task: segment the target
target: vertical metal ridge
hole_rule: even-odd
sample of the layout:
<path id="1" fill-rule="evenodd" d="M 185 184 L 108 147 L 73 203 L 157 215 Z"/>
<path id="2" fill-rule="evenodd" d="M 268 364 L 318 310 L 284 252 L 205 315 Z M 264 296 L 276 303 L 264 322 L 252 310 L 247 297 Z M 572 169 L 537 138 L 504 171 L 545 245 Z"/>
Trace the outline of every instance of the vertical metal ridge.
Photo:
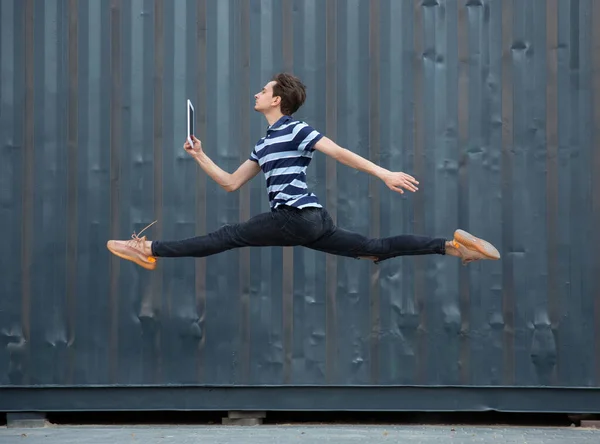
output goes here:
<path id="1" fill-rule="evenodd" d="M 548 229 L 547 234 L 548 256 L 548 296 L 549 314 L 552 332 L 555 336 L 557 351 L 559 347 L 558 326 L 560 318 L 560 303 L 558 291 L 558 161 L 558 111 L 557 88 L 557 74 L 558 64 L 557 60 L 558 40 L 558 0 L 546 0 L 546 59 L 547 65 L 546 106 L 547 170 L 546 192 L 547 200 L 547 216 Z M 556 383 L 560 370 L 561 361 L 557 359 L 554 375 L 554 383 Z"/>
<path id="2" fill-rule="evenodd" d="M 502 284 L 504 331 L 503 343 L 504 351 L 504 384 L 509 385 L 514 384 L 515 376 L 514 335 L 514 286 L 512 252 L 512 238 L 513 234 L 512 217 L 513 206 L 512 201 L 513 176 L 512 171 L 513 129 L 513 78 L 512 74 L 513 0 L 504 0 L 502 4 L 502 129 L 502 216 L 503 223 L 502 230 L 502 246 L 503 256 L 502 271 L 503 275 Z"/>
<path id="3" fill-rule="evenodd" d="M 34 117 L 34 63 L 35 58 L 34 49 L 34 0 L 25 0 L 24 19 L 25 65 L 25 90 L 24 129 L 23 184 L 22 197 L 23 201 L 22 214 L 22 248 L 21 265 L 22 279 L 21 310 L 22 336 L 25 343 L 30 344 L 32 340 L 30 336 L 32 273 L 33 226 L 34 172 L 34 142 L 33 138 L 35 126 Z M 23 359 L 23 375 L 22 384 L 28 384 L 30 376 L 29 366 L 31 351 L 30 346 L 26 344 Z"/>
<path id="4" fill-rule="evenodd" d="M 154 206 L 155 216 L 158 221 L 156 233 L 158 237 L 162 233 L 163 205 L 163 145 L 164 141 L 163 128 L 163 93 L 164 71 L 164 0 L 155 0 L 154 7 L 154 48 L 155 46 L 153 121 L 154 161 Z M 152 274 L 152 298 L 153 316 L 158 316 L 162 300 L 163 284 L 163 273 L 161 268 Z M 156 364 L 154 376 L 156 382 L 160 381 L 162 376 L 161 331 L 158 327 L 154 331 L 156 335 L 155 342 L 155 354 Z"/>
<path id="5" fill-rule="evenodd" d="M 111 0 L 110 7 L 110 70 L 111 80 L 110 103 L 110 233 L 111 239 L 119 239 L 119 197 L 120 175 L 120 159 L 122 130 L 121 119 L 121 76 L 120 37 L 120 14 L 121 0 Z M 119 284 L 120 259 L 111 255 L 110 278 L 110 288 L 109 292 L 110 298 L 110 382 L 118 382 L 118 345 L 119 315 Z"/>
<path id="6" fill-rule="evenodd" d="M 369 156 L 372 162 L 379 165 L 380 161 L 380 71 L 380 0 L 371 0 L 369 7 L 369 75 L 370 81 L 369 108 Z M 371 263 L 371 275 L 369 292 L 370 298 L 370 373 L 372 384 L 378 384 L 380 377 L 379 370 L 380 324 L 380 266 Z M 373 177 L 369 177 L 370 214 L 370 236 L 375 239 L 380 237 L 381 212 L 379 191 L 380 181 Z"/>
<path id="7" fill-rule="evenodd" d="M 337 20 L 337 0 L 327 0 L 326 7 L 326 130 L 329 138 L 335 140 L 337 136 Z M 326 259 L 326 380 L 329 384 L 337 379 L 337 310 L 336 304 L 337 282 L 337 258 L 333 255 L 327 254 Z M 326 185 L 327 189 L 326 200 L 327 208 L 335 224 L 337 219 L 337 205 L 336 201 L 337 187 L 336 160 L 328 156 L 326 160 Z"/>
<path id="8" fill-rule="evenodd" d="M 458 15 L 457 34 L 458 42 L 457 46 L 458 52 L 458 102 L 457 111 L 459 163 L 458 210 L 458 223 L 461 228 L 468 229 L 469 213 L 468 158 L 469 128 L 469 49 L 468 32 L 469 22 L 467 18 L 468 11 L 467 6 L 467 0 L 460 0 L 458 7 Z M 470 371 L 469 358 L 470 343 L 469 339 L 470 319 L 469 313 L 470 301 L 469 274 L 465 267 L 461 267 L 459 274 L 459 300 L 461 324 L 460 349 L 460 379 L 462 384 L 468 384 Z"/>
<path id="9" fill-rule="evenodd" d="M 73 383 L 75 359 L 75 349 L 73 345 L 75 341 L 75 323 L 77 308 L 77 288 L 78 230 L 77 209 L 78 191 L 78 87 L 78 0 L 69 0 L 68 13 L 68 79 L 69 83 L 68 96 L 68 128 L 67 132 L 68 142 L 67 173 L 67 240 L 66 249 L 67 253 L 66 284 L 67 293 L 66 294 L 67 342 L 69 350 L 68 358 L 69 360 L 67 380 L 69 384 Z"/>
<path id="10" fill-rule="evenodd" d="M 200 134 L 206 134 L 206 36 L 207 32 L 206 25 L 206 0 L 197 0 L 197 42 L 198 52 L 197 91 L 196 122 Z M 206 327 L 205 323 L 206 315 L 205 311 L 206 305 L 206 258 L 195 259 L 195 281 L 196 305 L 200 320 L 200 324 L 203 328 L 197 351 L 197 376 L 198 382 L 203 381 L 205 375 L 204 360 L 204 350 L 206 342 Z M 196 179 L 196 234 L 201 235 L 206 233 L 206 174 L 197 174 Z"/>
<path id="11" fill-rule="evenodd" d="M 294 247 L 283 247 L 282 251 L 283 257 L 282 296 L 283 294 L 282 313 L 283 347 L 283 375 L 284 383 L 289 384 L 291 381 L 291 373 L 293 346 L 293 302 L 294 280 Z M 292 0 L 283 0 L 282 9 L 282 20 L 283 32 L 282 30 L 284 68 L 286 72 L 293 72 L 293 31 Z"/>
<path id="12" fill-rule="evenodd" d="M 413 64 L 414 80 L 414 163 L 415 177 L 423 177 L 425 167 L 424 154 L 423 95 L 424 97 L 423 84 L 424 71 L 423 64 L 424 47 L 423 36 L 423 16 L 421 0 L 414 0 L 413 9 L 413 33 L 414 55 Z M 419 313 L 419 327 L 417 331 L 417 342 L 418 356 L 415 368 L 417 384 L 425 381 L 427 373 L 426 326 L 427 320 L 424 300 L 425 294 L 425 257 L 414 256 L 415 265 L 414 294 L 415 305 Z M 423 193 L 416 193 L 414 200 L 414 228 L 417 233 L 422 234 L 424 230 L 424 213 L 425 209 Z"/>
<path id="13" fill-rule="evenodd" d="M 283 54 L 284 70 L 287 72 L 293 72 L 293 23 L 294 25 L 293 17 L 293 9 L 292 0 L 282 0 L 282 32 Z"/>
<path id="14" fill-rule="evenodd" d="M 600 28 L 598 25 L 600 18 L 600 3 L 597 1 L 593 1 L 591 22 L 593 27 L 592 34 L 592 83 L 593 97 L 592 120 L 594 124 L 592 152 L 593 152 L 592 169 L 592 189 L 593 227 L 595 227 L 594 236 L 592 245 L 600 245 L 600 236 L 598 233 L 598 227 L 600 227 L 600 178 L 599 174 L 600 168 L 600 59 Z M 594 254 L 593 272 L 594 282 L 592 283 L 594 304 L 594 314 L 595 336 L 594 352 L 595 360 L 595 379 L 596 385 L 600 385 L 600 260 Z M 561 360 L 557 360 L 559 364 Z"/>
<path id="15" fill-rule="evenodd" d="M 241 68 L 240 85 L 241 90 L 240 121 L 241 144 L 240 155 L 240 164 L 248 160 L 248 149 L 250 145 L 249 98 L 245 94 L 250 94 L 250 6 L 248 0 L 242 0 L 241 4 L 240 27 Z M 240 332 L 241 336 L 240 341 L 241 378 L 243 383 L 248 383 L 250 379 L 250 281 L 251 274 L 250 255 L 250 249 L 242 248 L 239 253 L 240 261 L 239 279 L 240 285 Z M 250 185 L 248 184 L 239 191 L 240 210 L 239 215 L 241 222 L 250 219 Z"/>
<path id="16" fill-rule="evenodd" d="M 582 73 L 585 69 L 585 63 L 581 59 L 581 36 L 583 32 L 581 24 L 581 12 L 582 2 L 578 0 L 573 0 L 565 3 L 569 6 L 565 12 L 567 32 L 565 38 L 566 56 L 565 64 L 566 78 L 564 84 L 567 90 L 564 95 L 565 107 L 568 111 L 565 118 L 569 120 L 566 139 L 564 162 L 568 167 L 564 168 L 562 173 L 565 177 L 564 183 L 568 191 L 564 196 L 568 202 L 565 213 L 561 214 L 562 218 L 569 222 L 562 224 L 566 232 L 562 234 L 569 244 L 566 250 L 568 255 L 565 274 L 568 280 L 566 288 L 569 300 L 567 306 L 574 317 L 581 317 L 586 311 L 583 284 L 583 271 L 581 266 L 575 258 L 583 258 L 584 239 L 581 233 L 584 226 L 576 215 L 583 205 L 581 194 L 583 190 L 581 176 L 584 167 L 581 130 L 582 105 L 587 99 L 580 94 L 582 78 Z M 586 336 L 590 329 L 583 323 L 572 326 L 570 334 L 573 339 L 583 342 L 592 339 Z M 580 375 L 587 379 L 591 377 L 592 373 L 589 369 L 581 370 Z M 591 350 L 588 345 L 584 359 L 590 359 Z"/>
<path id="17" fill-rule="evenodd" d="M 18 305 L 23 299 L 21 272 L 23 241 L 22 221 L 23 211 L 23 176 L 24 150 L 22 149 L 24 132 L 19 126 L 23 121 L 24 112 L 23 105 L 23 95 L 24 89 L 21 85 L 23 78 L 23 47 L 24 13 L 16 7 L 15 2 L 0 2 L 0 74 L 0 133 L 3 137 L 0 141 L 0 212 L 0 229 L 4 235 L 3 250 L 11 253 L 0 256 L 0 269 L 2 269 L 2 279 L 0 283 L 0 294 L 2 294 L 2 309 L 0 309 L 0 325 L 17 324 L 22 321 L 21 310 Z M 22 375 L 15 372 L 11 376 L 7 376 L 8 370 L 18 358 L 16 354 L 2 353 L 0 357 L 0 367 L 4 369 L 2 376 L 5 384 L 19 383 Z M 21 331 L 11 342 L 19 341 L 22 346 L 25 342 Z M 10 346 L 4 341 L 5 351 Z"/>

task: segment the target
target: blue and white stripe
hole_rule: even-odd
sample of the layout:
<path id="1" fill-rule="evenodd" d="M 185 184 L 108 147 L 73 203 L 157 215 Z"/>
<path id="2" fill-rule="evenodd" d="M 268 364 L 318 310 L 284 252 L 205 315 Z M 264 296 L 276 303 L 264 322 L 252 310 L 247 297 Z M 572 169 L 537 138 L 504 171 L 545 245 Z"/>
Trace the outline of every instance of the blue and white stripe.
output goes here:
<path id="1" fill-rule="evenodd" d="M 321 207 L 316 195 L 309 191 L 306 184 L 306 170 L 312 159 L 315 144 L 322 138 L 321 134 L 305 123 L 293 119 L 289 116 L 284 116 L 268 128 L 266 136 L 260 139 L 250 156 L 251 160 L 258 162 L 265 176 L 269 200 L 271 208 L 276 208 L 280 205 L 286 205 L 298 208 L 313 207 Z"/>

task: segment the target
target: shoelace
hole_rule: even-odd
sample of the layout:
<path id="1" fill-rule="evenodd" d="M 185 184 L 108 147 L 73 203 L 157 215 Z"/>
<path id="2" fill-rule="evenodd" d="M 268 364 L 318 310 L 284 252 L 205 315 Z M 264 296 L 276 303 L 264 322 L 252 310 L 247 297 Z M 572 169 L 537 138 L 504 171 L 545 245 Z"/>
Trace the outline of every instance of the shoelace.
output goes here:
<path id="1" fill-rule="evenodd" d="M 132 240 L 128 241 L 128 245 L 132 246 L 136 248 L 140 248 L 140 243 L 145 242 L 146 238 L 145 236 L 143 237 L 139 237 L 144 231 L 153 225 L 158 221 L 156 219 L 155 221 L 151 223 L 148 225 L 137 234 L 136 234 L 135 230 L 132 236 Z"/>

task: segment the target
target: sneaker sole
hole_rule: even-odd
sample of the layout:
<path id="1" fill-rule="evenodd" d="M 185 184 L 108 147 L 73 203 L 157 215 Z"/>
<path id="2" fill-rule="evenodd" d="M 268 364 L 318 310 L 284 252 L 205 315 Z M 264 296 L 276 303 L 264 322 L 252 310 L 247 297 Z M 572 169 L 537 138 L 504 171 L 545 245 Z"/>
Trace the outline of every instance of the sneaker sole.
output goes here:
<path id="1" fill-rule="evenodd" d="M 455 240 L 467 248 L 472 250 L 477 251 L 492 260 L 496 260 L 500 259 L 500 255 L 497 249 L 493 245 L 488 242 L 474 236 L 467 232 L 463 230 L 455 230 Z"/>
<path id="2" fill-rule="evenodd" d="M 137 258 L 123 254 L 110 247 L 109 243 L 107 243 L 107 249 L 113 254 L 117 256 L 122 259 L 130 261 L 140 266 L 145 269 L 150 270 L 154 270 L 156 267 L 156 262 L 152 263 L 148 263 L 141 260 Z"/>

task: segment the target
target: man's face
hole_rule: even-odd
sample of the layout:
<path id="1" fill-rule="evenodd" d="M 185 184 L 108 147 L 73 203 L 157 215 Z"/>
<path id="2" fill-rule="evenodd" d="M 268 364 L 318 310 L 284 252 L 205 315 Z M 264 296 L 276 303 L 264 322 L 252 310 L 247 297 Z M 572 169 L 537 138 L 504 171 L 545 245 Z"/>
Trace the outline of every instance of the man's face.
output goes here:
<path id="1" fill-rule="evenodd" d="M 254 109 L 259 112 L 267 112 L 271 109 L 277 107 L 280 103 L 280 97 L 273 97 L 273 87 L 276 83 L 275 81 L 271 81 L 265 85 L 261 91 L 254 96 L 255 100 L 255 105 Z"/>

